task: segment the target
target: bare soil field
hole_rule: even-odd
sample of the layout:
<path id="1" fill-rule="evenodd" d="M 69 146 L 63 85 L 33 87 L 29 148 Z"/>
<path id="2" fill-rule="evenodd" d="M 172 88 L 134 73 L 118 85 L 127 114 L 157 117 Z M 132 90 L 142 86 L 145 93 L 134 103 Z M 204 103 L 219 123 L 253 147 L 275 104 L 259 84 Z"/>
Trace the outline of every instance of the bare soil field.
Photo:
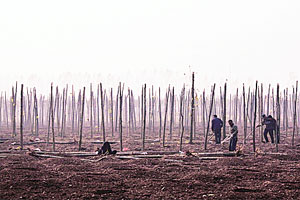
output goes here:
<path id="1" fill-rule="evenodd" d="M 19 150 L 19 137 L 12 138 L 9 130 L 1 133 L 0 154 L 0 199 L 300 199 L 300 146 L 296 146 L 300 143 L 299 136 L 295 141 L 295 146 L 291 147 L 291 136 L 282 135 L 281 143 L 279 145 L 279 153 L 275 153 L 275 144 L 265 144 L 257 141 L 257 150 L 254 154 L 250 137 L 246 145 L 242 145 L 242 135 L 238 140 L 239 152 L 235 157 L 221 156 L 207 156 L 203 157 L 197 153 L 210 152 L 228 152 L 228 143 L 221 145 L 215 145 L 212 141 L 208 145 L 208 150 L 204 152 L 203 135 L 198 137 L 193 144 L 188 144 L 188 138 L 184 138 L 183 153 L 173 153 L 180 150 L 177 137 L 171 141 L 167 139 L 166 147 L 163 148 L 161 142 L 157 140 L 158 136 L 147 137 L 145 153 L 141 152 L 141 141 L 139 133 L 131 133 L 129 138 L 125 128 L 124 133 L 124 153 L 113 155 L 97 155 L 86 157 L 70 157 L 62 156 L 64 152 L 78 152 L 78 137 L 71 137 L 68 129 L 69 136 L 65 138 L 56 137 L 56 141 L 76 141 L 70 144 L 56 144 L 56 151 L 62 153 L 50 158 L 30 155 L 32 150 L 51 151 L 52 145 L 43 143 L 25 145 L 24 150 Z M 94 138 L 90 138 L 89 128 L 84 128 L 83 152 L 94 152 L 102 144 L 95 144 L 95 141 L 101 141 L 100 133 L 95 133 Z M 25 143 L 37 141 L 46 141 L 47 129 L 42 129 L 38 138 L 25 131 Z M 119 151 L 119 145 L 118 138 L 112 138 L 110 132 L 107 141 L 113 142 L 112 148 Z M 142 156 L 130 156 L 131 152 L 140 151 Z M 163 152 L 174 152 L 166 156 Z M 152 151 L 161 151 L 156 153 Z"/>

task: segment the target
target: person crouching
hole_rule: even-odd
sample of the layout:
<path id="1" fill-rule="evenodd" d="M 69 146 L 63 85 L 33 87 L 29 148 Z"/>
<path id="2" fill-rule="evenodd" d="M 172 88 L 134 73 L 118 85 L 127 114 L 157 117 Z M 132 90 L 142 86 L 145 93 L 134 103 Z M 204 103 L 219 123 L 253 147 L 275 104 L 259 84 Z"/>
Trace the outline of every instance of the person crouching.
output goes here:
<path id="1" fill-rule="evenodd" d="M 101 148 L 100 150 L 99 148 L 97 149 L 98 155 L 103 154 L 115 154 L 118 152 L 115 150 L 112 151 L 111 147 L 109 142 L 105 142 Z"/>

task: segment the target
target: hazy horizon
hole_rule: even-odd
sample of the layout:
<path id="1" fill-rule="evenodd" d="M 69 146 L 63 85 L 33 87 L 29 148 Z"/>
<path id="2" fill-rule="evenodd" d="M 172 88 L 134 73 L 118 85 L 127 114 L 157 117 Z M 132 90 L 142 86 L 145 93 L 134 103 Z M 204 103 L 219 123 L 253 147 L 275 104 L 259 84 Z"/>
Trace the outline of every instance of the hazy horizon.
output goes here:
<path id="1" fill-rule="evenodd" d="M 11 87 L 15 82 L 24 83 L 25 87 L 36 87 L 38 93 L 49 93 L 51 81 L 62 88 L 66 84 L 75 85 L 76 90 L 93 83 L 95 88 L 97 83 L 102 82 L 104 87 L 117 87 L 119 82 L 124 82 L 126 86 L 138 90 L 144 83 L 165 88 L 170 84 L 179 90 L 184 83 L 190 84 L 190 72 L 195 70 L 195 87 L 200 90 L 208 88 L 214 83 L 221 87 L 227 79 L 229 89 L 233 90 L 243 84 L 254 86 L 256 80 L 264 84 L 266 88 L 269 83 L 273 86 L 280 82 L 281 88 L 290 87 L 299 79 L 300 29 L 297 25 L 300 18 L 300 2 L 296 1 L 195 1 L 136 1 L 53 1 L 49 2 L 39 1 L 4 1 L 0 3 L 0 64 L 1 68 L 0 79 L 0 91 L 11 92 Z"/>

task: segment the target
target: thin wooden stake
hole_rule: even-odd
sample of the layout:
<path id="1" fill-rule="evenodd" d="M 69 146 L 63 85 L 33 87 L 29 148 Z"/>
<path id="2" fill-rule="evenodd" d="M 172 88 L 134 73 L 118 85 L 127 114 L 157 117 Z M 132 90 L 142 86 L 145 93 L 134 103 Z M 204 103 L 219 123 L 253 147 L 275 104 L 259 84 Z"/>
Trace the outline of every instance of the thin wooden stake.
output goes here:
<path id="1" fill-rule="evenodd" d="M 256 120 L 257 104 L 257 93 L 258 85 L 258 81 L 256 81 L 255 96 L 254 103 L 255 101 L 254 106 L 254 114 L 253 118 L 254 116 L 253 123 L 253 152 L 257 151 L 256 150 L 255 140 Z"/>
<path id="2" fill-rule="evenodd" d="M 21 97 L 20 106 L 21 104 L 20 109 L 20 137 L 21 149 L 23 149 L 23 84 L 21 84 Z"/>
<path id="3" fill-rule="evenodd" d="M 215 85 L 214 83 L 212 90 L 211 100 L 210 105 L 210 109 L 207 123 L 207 127 L 205 136 L 204 149 L 207 150 L 208 135 L 210 126 L 210 120 L 212 111 L 214 98 L 215 89 Z"/>
<path id="4" fill-rule="evenodd" d="M 81 109 L 82 108 L 80 120 L 80 131 L 79 135 L 80 133 L 79 137 L 80 135 L 79 144 L 79 151 L 81 151 L 82 141 L 82 132 L 84 120 L 83 121 L 84 115 L 84 110 L 85 94 L 85 86 L 83 89 L 82 105 Z"/>
<path id="5" fill-rule="evenodd" d="M 293 112 L 294 110 L 293 121 L 293 127 L 292 142 L 292 146 L 294 146 L 295 131 L 296 127 L 296 123 L 297 109 L 297 97 L 298 85 L 298 81 L 296 81 L 296 88 L 294 96 L 294 107 Z"/>

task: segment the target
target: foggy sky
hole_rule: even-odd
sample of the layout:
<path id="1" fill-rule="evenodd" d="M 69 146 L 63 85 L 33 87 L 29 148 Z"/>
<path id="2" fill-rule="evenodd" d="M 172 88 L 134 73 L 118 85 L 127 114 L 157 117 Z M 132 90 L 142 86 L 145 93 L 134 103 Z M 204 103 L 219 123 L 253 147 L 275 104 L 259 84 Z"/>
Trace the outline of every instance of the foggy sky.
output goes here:
<path id="1" fill-rule="evenodd" d="M 264 84 L 271 83 L 274 87 L 277 82 L 284 87 L 291 86 L 299 78 L 300 32 L 300 1 L 278 1 L 274 0 L 262 1 L 213 1 L 195 1 L 157 0 L 145 1 L 141 0 L 99 1 L 0 1 L 0 91 L 10 91 L 13 84 L 17 81 L 29 87 L 35 86 L 40 92 L 49 92 L 51 81 L 56 85 L 74 84 L 77 88 L 103 82 L 104 87 L 116 87 L 120 80 L 132 88 L 139 89 L 144 82 L 150 85 L 167 87 L 168 83 L 180 89 L 184 83 L 190 84 L 190 71 L 196 71 L 196 89 L 207 88 L 215 82 L 219 85 L 227 80 L 230 88 L 234 88 L 245 83 L 253 86 L 256 79 Z"/>

